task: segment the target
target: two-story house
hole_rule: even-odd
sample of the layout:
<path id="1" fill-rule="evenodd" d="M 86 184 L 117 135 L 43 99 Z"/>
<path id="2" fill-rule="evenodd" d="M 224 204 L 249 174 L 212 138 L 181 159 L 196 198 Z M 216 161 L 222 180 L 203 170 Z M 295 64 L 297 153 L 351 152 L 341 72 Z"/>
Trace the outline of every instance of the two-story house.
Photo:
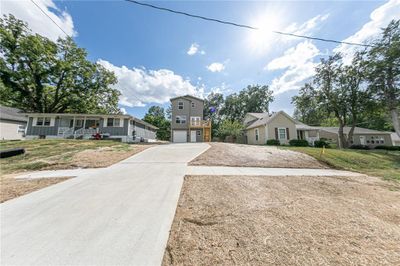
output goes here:
<path id="1" fill-rule="evenodd" d="M 205 121 L 203 115 L 204 104 L 204 100 L 190 95 L 184 95 L 186 96 L 181 96 L 170 99 L 172 108 L 171 135 L 171 141 L 176 143 L 189 142 L 209 142 L 211 139 L 211 121 Z"/>

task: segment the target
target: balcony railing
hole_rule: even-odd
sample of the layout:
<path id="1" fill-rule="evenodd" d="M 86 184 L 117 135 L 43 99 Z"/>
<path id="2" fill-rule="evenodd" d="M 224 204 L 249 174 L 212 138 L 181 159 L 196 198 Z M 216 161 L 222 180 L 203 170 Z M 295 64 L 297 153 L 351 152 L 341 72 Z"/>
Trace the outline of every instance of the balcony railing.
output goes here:
<path id="1" fill-rule="evenodd" d="M 211 127 L 211 121 L 209 120 L 194 120 L 190 121 L 190 127 Z"/>

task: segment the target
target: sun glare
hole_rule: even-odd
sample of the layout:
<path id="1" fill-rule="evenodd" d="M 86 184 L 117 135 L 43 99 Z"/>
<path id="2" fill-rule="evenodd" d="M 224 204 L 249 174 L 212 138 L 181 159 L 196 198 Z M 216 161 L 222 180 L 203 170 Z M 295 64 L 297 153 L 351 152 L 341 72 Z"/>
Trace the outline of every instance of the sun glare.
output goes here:
<path id="1" fill-rule="evenodd" d="M 282 14 L 276 10 L 267 10 L 255 16 L 249 22 L 251 26 L 258 28 L 258 30 L 249 31 L 247 39 L 248 44 L 251 50 L 256 53 L 263 53 L 270 49 L 275 40 L 276 40 L 280 37 L 272 31 L 276 30 L 280 30 L 284 27 L 284 23 Z"/>

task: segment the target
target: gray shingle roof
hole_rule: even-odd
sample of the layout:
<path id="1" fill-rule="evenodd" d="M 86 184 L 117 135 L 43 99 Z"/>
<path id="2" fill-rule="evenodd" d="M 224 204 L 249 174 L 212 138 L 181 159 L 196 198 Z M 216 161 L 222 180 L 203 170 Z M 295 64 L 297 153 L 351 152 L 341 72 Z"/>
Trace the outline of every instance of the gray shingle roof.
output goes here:
<path id="1" fill-rule="evenodd" d="M 354 132 L 354 134 L 391 134 L 391 132 L 374 130 L 370 129 L 363 128 L 359 127 L 355 127 Z M 317 127 L 316 128 L 332 133 L 338 134 L 339 127 Z M 351 128 L 352 127 L 344 127 L 343 130 L 345 134 L 348 134 Z"/>
<path id="2" fill-rule="evenodd" d="M 9 120 L 23 122 L 27 122 L 27 117 L 23 114 L 22 114 L 20 109 L 10 107 L 0 106 L 0 119 L 5 120 Z"/>

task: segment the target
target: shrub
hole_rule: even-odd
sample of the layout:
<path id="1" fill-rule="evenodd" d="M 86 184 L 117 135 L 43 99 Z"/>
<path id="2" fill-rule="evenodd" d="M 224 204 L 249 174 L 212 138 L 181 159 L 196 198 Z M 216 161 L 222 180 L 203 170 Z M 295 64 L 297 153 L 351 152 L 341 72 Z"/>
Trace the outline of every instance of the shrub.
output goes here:
<path id="1" fill-rule="evenodd" d="M 278 145 L 280 145 L 280 141 L 275 139 L 270 139 L 266 141 L 266 145 L 280 146 Z"/>
<path id="2" fill-rule="evenodd" d="M 400 151 L 400 146 L 390 146 L 378 145 L 380 146 L 376 146 L 375 149 L 391 150 L 392 151 Z"/>
<path id="3" fill-rule="evenodd" d="M 368 150 L 370 149 L 369 146 L 363 145 L 352 145 L 348 148 L 353 149 L 357 149 Z"/>
<path id="4" fill-rule="evenodd" d="M 309 144 L 307 140 L 305 140 L 293 139 L 289 141 L 290 146 L 302 147 L 306 147 L 310 145 Z"/>
<path id="5" fill-rule="evenodd" d="M 325 146 L 325 148 L 329 148 L 331 147 L 329 143 L 325 140 L 322 139 L 314 141 L 314 147 L 321 148 Z"/>

